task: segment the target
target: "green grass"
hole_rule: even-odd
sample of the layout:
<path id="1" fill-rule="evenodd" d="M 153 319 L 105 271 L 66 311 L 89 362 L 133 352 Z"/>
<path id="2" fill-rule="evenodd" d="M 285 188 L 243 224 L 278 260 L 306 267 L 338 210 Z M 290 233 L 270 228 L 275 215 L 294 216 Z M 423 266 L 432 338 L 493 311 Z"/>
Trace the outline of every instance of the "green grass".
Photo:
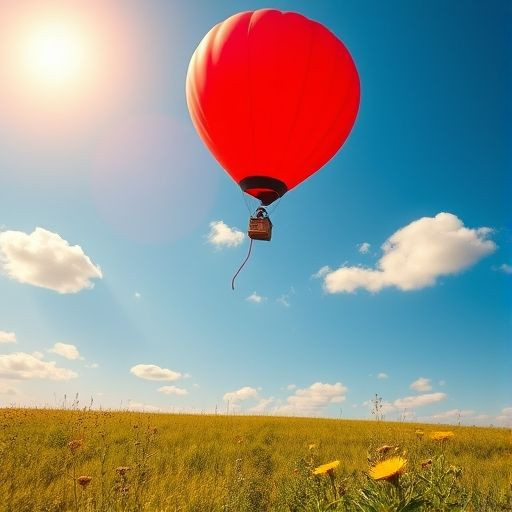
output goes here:
<path id="1" fill-rule="evenodd" d="M 458 510 L 495 512 L 512 509 L 510 489 L 511 467 L 511 433 L 506 428 L 444 427 L 402 423 L 295 418 L 197 415 L 180 415 L 78 410 L 0 409 L 0 510 L 12 512 L 61 511 L 255 511 L 275 510 L 292 511 L 326 510 L 367 511 L 431 511 Z M 407 470 L 397 481 L 373 482 L 366 474 L 370 464 L 381 458 L 374 449 L 384 444 L 397 445 L 396 453 L 407 458 Z M 340 459 L 332 482 L 329 476 L 311 476 L 314 466 Z M 446 443 L 429 440 L 429 432 L 451 429 L 456 436 Z M 76 482 L 79 476 L 92 476 L 90 484 L 83 488 Z M 68 444 L 73 440 L 83 440 L 74 455 Z M 416 428 L 424 428 L 425 435 L 422 441 L 415 434 Z M 121 466 L 131 467 L 124 475 L 115 469 Z M 431 458 L 433 463 L 422 469 L 421 462 Z"/>

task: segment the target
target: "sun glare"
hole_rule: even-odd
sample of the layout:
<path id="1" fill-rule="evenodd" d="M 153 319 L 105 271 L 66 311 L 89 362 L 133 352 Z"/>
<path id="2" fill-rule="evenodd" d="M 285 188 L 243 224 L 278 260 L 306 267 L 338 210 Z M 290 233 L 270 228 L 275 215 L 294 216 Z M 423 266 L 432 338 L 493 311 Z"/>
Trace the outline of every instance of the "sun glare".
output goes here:
<path id="1" fill-rule="evenodd" d="M 87 71 L 88 49 L 86 39 L 78 27 L 61 22 L 53 22 L 34 28 L 32 33 L 26 35 L 26 40 L 23 46 L 21 59 L 27 74 L 42 85 L 55 87 L 68 85 L 72 82 L 80 80 L 82 74 Z"/>
<path id="2" fill-rule="evenodd" d="M 7 126 L 10 137 L 27 141 L 28 137 L 45 147 L 54 142 L 81 136 L 132 102 L 147 75 L 143 70 L 146 65 L 141 56 L 146 53 L 146 28 L 139 28 L 134 10 L 120 7 L 116 0 L 89 0 L 85 2 L 71 2 L 67 0 L 30 0 L 7 2 L 0 1 L 0 129 Z"/>

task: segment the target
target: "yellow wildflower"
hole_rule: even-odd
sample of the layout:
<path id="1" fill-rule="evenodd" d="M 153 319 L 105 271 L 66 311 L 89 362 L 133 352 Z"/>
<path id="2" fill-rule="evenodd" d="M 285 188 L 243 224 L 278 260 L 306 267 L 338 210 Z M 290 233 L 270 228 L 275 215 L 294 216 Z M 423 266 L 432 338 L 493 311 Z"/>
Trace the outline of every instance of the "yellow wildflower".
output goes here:
<path id="1" fill-rule="evenodd" d="M 321 465 L 314 469 L 313 472 L 314 475 L 322 475 L 331 473 L 331 475 L 338 466 L 339 466 L 340 462 L 339 460 L 336 460 L 329 463 Z"/>
<path id="2" fill-rule="evenodd" d="M 454 437 L 454 433 L 451 431 L 436 431 L 431 434 L 431 439 L 437 441 L 444 441 L 450 439 Z"/>
<path id="3" fill-rule="evenodd" d="M 377 480 L 388 480 L 392 479 L 396 477 L 403 472 L 407 463 L 406 459 L 399 456 L 395 456 L 381 462 L 377 464 L 370 468 L 369 473 L 372 479 Z"/>

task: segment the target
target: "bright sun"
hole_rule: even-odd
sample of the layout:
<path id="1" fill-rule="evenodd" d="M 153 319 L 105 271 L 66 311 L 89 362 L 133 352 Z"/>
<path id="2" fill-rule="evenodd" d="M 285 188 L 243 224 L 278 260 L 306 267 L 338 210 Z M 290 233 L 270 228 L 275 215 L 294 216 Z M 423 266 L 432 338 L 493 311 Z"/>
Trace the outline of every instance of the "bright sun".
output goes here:
<path id="1" fill-rule="evenodd" d="M 31 133 L 40 140 L 51 140 L 89 130 L 100 119 L 104 119 L 130 101 L 142 82 L 142 56 L 145 47 L 142 43 L 146 33 L 138 28 L 136 19 L 129 10 L 120 9 L 116 2 L 102 1 L 38 0 L 8 1 L 0 0 L 0 122 L 9 123 L 13 133 L 20 134 L 24 137 Z"/>
<path id="2" fill-rule="evenodd" d="M 87 42 L 84 36 L 77 27 L 63 22 L 49 22 L 40 26 L 33 27 L 31 32 L 26 34 L 26 38 L 22 47 L 21 62 L 27 75 L 42 86 L 53 87 L 67 86 L 74 82 L 79 81 L 88 66 L 88 51 Z"/>

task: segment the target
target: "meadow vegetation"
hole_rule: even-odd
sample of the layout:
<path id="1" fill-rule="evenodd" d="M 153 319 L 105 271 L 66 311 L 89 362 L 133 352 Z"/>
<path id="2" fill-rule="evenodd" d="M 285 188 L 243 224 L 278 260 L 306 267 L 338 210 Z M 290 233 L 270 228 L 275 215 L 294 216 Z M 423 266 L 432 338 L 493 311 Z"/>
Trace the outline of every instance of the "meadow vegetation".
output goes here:
<path id="1" fill-rule="evenodd" d="M 456 511 L 495 512 L 512 510 L 511 477 L 511 430 L 497 428 L 453 427 L 372 421 L 244 416 L 155 414 L 120 411 L 30 409 L 0 408 L 0 510 L 8 512 L 119 511 L 257 511 L 334 511 L 365 512 Z"/>

